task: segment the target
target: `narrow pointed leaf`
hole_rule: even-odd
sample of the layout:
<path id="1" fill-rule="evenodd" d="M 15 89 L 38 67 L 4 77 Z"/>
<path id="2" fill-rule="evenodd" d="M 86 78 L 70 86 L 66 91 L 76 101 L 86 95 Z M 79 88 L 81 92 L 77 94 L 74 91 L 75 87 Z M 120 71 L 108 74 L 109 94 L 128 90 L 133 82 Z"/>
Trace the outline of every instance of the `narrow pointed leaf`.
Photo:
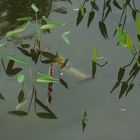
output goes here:
<path id="1" fill-rule="evenodd" d="M 14 55 L 7 55 L 7 59 L 8 57 L 9 59 L 21 64 L 28 65 L 30 63 L 28 61 L 18 56 Z"/>
<path id="2" fill-rule="evenodd" d="M 94 10 L 99 11 L 99 8 L 95 1 L 91 1 L 91 2 L 92 9 L 96 9 Z"/>
<path id="3" fill-rule="evenodd" d="M 71 31 L 66 31 L 68 32 L 63 32 L 61 35 L 64 40 L 67 44 L 70 44 L 69 37 L 68 36 L 70 32 Z"/>
<path id="4" fill-rule="evenodd" d="M 108 35 L 105 23 L 101 21 L 99 23 L 99 28 L 101 32 L 101 33 L 105 39 L 108 39 Z"/>
<path id="5" fill-rule="evenodd" d="M 114 6 L 120 10 L 122 10 L 122 8 L 116 0 L 113 0 L 113 2 Z"/>
<path id="6" fill-rule="evenodd" d="M 31 7 L 34 11 L 35 13 L 39 12 L 39 11 L 38 7 L 34 4 L 32 4 Z"/>
<path id="7" fill-rule="evenodd" d="M 50 113 L 43 112 L 40 112 L 36 113 L 39 118 L 50 119 L 57 119 L 57 117 Z"/>
<path id="8" fill-rule="evenodd" d="M 25 116 L 29 113 L 22 111 L 10 111 L 7 113 L 12 114 L 18 116 Z"/>
<path id="9" fill-rule="evenodd" d="M 95 14 L 94 10 L 93 12 L 92 10 L 89 14 L 88 20 L 87 27 L 89 27 L 94 18 Z"/>
<path id="10" fill-rule="evenodd" d="M 18 110 L 22 108 L 27 102 L 27 98 L 26 100 L 24 100 L 21 102 L 16 106 L 16 110 Z"/>
<path id="11" fill-rule="evenodd" d="M 43 30 L 51 29 L 63 26 L 66 24 L 64 23 L 59 23 L 57 24 L 50 24 L 42 25 L 41 28 Z"/>
<path id="12" fill-rule="evenodd" d="M 4 96 L 0 93 L 0 100 L 4 100 Z"/>
<path id="13" fill-rule="evenodd" d="M 19 103 L 23 101 L 25 99 L 25 95 L 23 90 L 22 89 L 19 93 L 18 97 L 18 101 Z"/>
<path id="14" fill-rule="evenodd" d="M 68 88 L 68 86 L 66 82 L 61 78 L 60 79 L 60 83 L 66 88 Z"/>
<path id="15" fill-rule="evenodd" d="M 128 87 L 128 83 L 127 82 L 123 82 L 121 88 L 119 96 L 119 100 L 121 98 L 126 91 Z"/>
<path id="16" fill-rule="evenodd" d="M 122 82 L 120 81 L 122 80 L 125 73 L 125 68 L 121 67 L 119 70 L 118 75 L 118 82 Z"/>
<path id="17" fill-rule="evenodd" d="M 127 96 L 129 92 L 133 89 L 134 85 L 135 84 L 130 84 L 126 92 L 126 96 Z"/>

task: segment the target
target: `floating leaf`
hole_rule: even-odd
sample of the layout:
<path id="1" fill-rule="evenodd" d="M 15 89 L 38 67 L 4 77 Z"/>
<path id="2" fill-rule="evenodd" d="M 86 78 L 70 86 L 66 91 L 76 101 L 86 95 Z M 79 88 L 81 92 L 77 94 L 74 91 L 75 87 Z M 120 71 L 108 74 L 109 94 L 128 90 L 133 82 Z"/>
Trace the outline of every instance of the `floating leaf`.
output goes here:
<path id="1" fill-rule="evenodd" d="M 8 55 L 7 54 L 7 58 L 8 58 L 16 62 L 21 64 L 28 65 L 30 63 L 28 61 L 15 55 L 10 55 L 12 56 Z"/>
<path id="2" fill-rule="evenodd" d="M 44 30 L 55 28 L 60 27 L 65 25 L 65 23 L 60 23 L 56 24 L 49 24 L 43 25 L 42 24 L 41 29 Z"/>
<path id="3" fill-rule="evenodd" d="M 87 27 L 89 27 L 91 23 L 92 22 L 95 15 L 95 12 L 93 11 L 92 10 L 89 14 L 88 20 Z"/>
<path id="4" fill-rule="evenodd" d="M 22 83 L 23 82 L 25 77 L 24 74 L 20 73 L 19 75 L 18 73 L 17 79 L 18 83 Z"/>
<path id="5" fill-rule="evenodd" d="M 63 32 L 61 35 L 64 40 L 67 44 L 71 44 L 70 43 L 68 36 L 70 32 L 71 31 L 66 31 L 68 32 Z"/>
<path id="6" fill-rule="evenodd" d="M 108 35 L 105 23 L 102 21 L 100 21 L 99 24 L 99 28 L 101 32 L 101 33 L 105 39 L 108 39 Z"/>
<path id="7" fill-rule="evenodd" d="M 31 7 L 35 12 L 35 13 L 39 12 L 39 11 L 38 7 L 34 4 L 32 4 Z"/>
<path id="8" fill-rule="evenodd" d="M 19 116 L 25 116 L 29 113 L 22 111 L 10 111 L 7 113 Z"/>
<path id="9" fill-rule="evenodd" d="M 68 88 L 68 86 L 66 82 L 64 80 L 60 78 L 60 83 L 66 88 Z"/>
<path id="10" fill-rule="evenodd" d="M 0 93 L 0 99 L 3 100 L 4 100 L 4 96 Z"/>

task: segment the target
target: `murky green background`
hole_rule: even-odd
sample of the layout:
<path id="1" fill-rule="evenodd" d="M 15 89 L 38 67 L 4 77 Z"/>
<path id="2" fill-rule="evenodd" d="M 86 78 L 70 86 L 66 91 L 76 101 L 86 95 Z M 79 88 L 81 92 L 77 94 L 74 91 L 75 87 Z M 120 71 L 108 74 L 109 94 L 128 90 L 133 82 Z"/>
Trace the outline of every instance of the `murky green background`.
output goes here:
<path id="1" fill-rule="evenodd" d="M 120 101 L 118 98 L 119 90 L 117 90 L 111 94 L 109 93 L 117 78 L 117 74 L 119 69 L 118 65 L 120 66 L 129 63 L 131 57 L 130 52 L 123 48 L 117 47 L 115 38 L 112 37 L 113 29 L 116 24 L 116 20 L 118 13 L 113 13 L 107 23 L 108 31 L 110 36 L 110 40 L 105 40 L 101 35 L 97 24 L 96 24 L 101 13 L 99 12 L 88 30 L 86 26 L 87 21 L 86 16 L 78 27 L 75 26 L 76 21 L 77 11 L 73 11 L 72 9 L 78 7 L 78 2 L 73 0 L 73 5 L 63 2 L 55 2 L 54 4 L 67 7 L 68 11 L 68 14 L 63 14 L 57 13 L 52 10 L 49 17 L 59 22 L 63 22 L 67 23 L 65 27 L 62 27 L 52 30 L 52 34 L 42 35 L 42 46 L 49 47 L 53 50 L 57 50 L 59 49 L 64 56 L 69 58 L 71 67 L 73 67 L 90 76 L 91 72 L 91 59 L 93 46 L 97 47 L 100 54 L 110 59 L 113 64 L 109 64 L 102 68 L 97 68 L 97 75 L 95 79 L 91 81 L 79 84 L 80 77 L 68 71 L 66 67 L 63 71 L 63 78 L 68 82 L 69 88 L 68 90 L 59 84 L 56 85 L 53 93 L 53 100 L 49 107 L 55 114 L 59 118 L 55 120 L 41 119 L 36 116 L 33 109 L 29 115 L 21 118 L 9 115 L 7 112 L 14 109 L 17 103 L 17 96 L 21 86 L 17 84 L 16 78 L 8 78 L 1 67 L 0 75 L 0 88 L 6 100 L 4 102 L 0 102 L 0 139 L 5 140 L 37 140 L 41 139 L 60 140 L 132 140 L 138 140 L 140 136 L 139 132 L 140 128 L 140 113 L 139 109 L 140 105 L 139 82 L 139 78 L 138 76 L 134 88 L 127 97 L 122 97 Z M 88 116 L 88 123 L 84 135 L 82 132 L 82 127 L 81 122 L 84 110 L 87 110 Z M 47 86 L 40 84 L 39 83 L 38 90 L 38 95 L 45 103 L 46 91 Z M 67 45 L 60 36 L 61 32 L 70 30 L 70 40 L 71 44 Z M 132 28 L 134 25 L 132 18 L 126 23 L 126 28 L 133 34 L 134 29 Z M 31 86 L 30 79 L 26 79 L 26 90 L 29 91 Z M 26 33 L 32 33 L 34 29 L 32 25 Z M 45 66 L 41 65 L 42 66 L 36 65 L 35 70 L 40 68 L 45 69 Z M 136 4 L 140 6 L 140 2 L 138 0 Z M 121 109 L 126 109 L 126 111 L 121 111 Z M 12 48 L 8 49 L 10 53 Z"/>

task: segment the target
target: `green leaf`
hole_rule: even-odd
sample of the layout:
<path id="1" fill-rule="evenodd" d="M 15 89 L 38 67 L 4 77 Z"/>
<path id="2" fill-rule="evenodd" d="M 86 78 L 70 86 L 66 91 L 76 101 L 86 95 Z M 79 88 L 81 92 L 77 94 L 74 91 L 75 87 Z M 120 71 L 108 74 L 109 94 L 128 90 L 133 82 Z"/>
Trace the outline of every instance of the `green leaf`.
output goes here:
<path id="1" fill-rule="evenodd" d="M 117 28 L 117 36 L 119 44 L 125 46 L 126 44 L 127 39 L 126 34 L 126 32 L 123 32 L 119 26 Z"/>
<path id="2" fill-rule="evenodd" d="M 20 73 L 19 73 L 17 77 L 17 79 L 18 83 L 22 83 L 23 82 L 25 77 L 24 74 Z"/>
<path id="3" fill-rule="evenodd" d="M 79 9 L 77 18 L 76 23 L 77 26 L 80 24 L 83 18 L 85 13 L 86 13 L 86 8 L 84 7 L 82 8 L 81 6 L 80 9 Z M 83 10 L 82 11 L 82 9 L 83 9 Z M 84 11 L 84 12 L 83 13 L 83 11 Z"/>
<path id="4" fill-rule="evenodd" d="M 24 26 L 24 27 L 17 29 L 16 29 L 12 31 L 7 32 L 6 35 L 7 38 L 13 36 L 14 36 L 22 32 L 27 28 L 30 23 L 30 21 L 28 21 Z"/>
<path id="5" fill-rule="evenodd" d="M 47 77 L 40 77 L 36 79 L 36 82 L 45 83 L 55 83 L 59 81 L 57 80 L 55 80 L 51 78 L 51 80 L 49 76 L 49 78 Z"/>
<path id="6" fill-rule="evenodd" d="M 94 46 L 93 51 L 92 59 L 95 63 L 97 59 L 97 48 L 95 47 Z"/>
<path id="7" fill-rule="evenodd" d="M 35 13 L 39 12 L 39 11 L 38 7 L 34 4 L 32 4 L 31 7 L 35 12 Z"/>
<path id="8" fill-rule="evenodd" d="M 138 12 L 136 15 L 136 22 L 135 20 L 136 26 L 136 32 L 139 36 L 140 34 L 140 18 Z"/>
<path id="9" fill-rule="evenodd" d="M 17 29 L 12 31 L 10 31 L 6 33 L 6 37 L 9 37 L 14 36 L 22 32 L 23 32 L 24 29 L 22 27 L 21 29 Z"/>
<path id="10" fill-rule="evenodd" d="M 10 55 L 12 56 L 8 55 L 7 54 L 7 58 L 9 58 L 9 59 L 14 61 L 20 64 L 28 65 L 30 63 L 28 61 L 15 55 Z"/>
<path id="11" fill-rule="evenodd" d="M 22 111 L 10 111 L 7 113 L 19 116 L 25 116 L 29 113 Z"/>
<path id="12" fill-rule="evenodd" d="M 66 31 L 68 32 L 63 32 L 61 35 L 64 40 L 67 44 L 71 44 L 70 43 L 68 36 L 70 32 L 71 31 Z"/>
<path id="13" fill-rule="evenodd" d="M 0 99 L 3 100 L 4 100 L 4 96 L 0 93 Z"/>
<path id="14" fill-rule="evenodd" d="M 42 72 L 37 71 L 39 72 L 36 73 L 42 77 L 37 78 L 36 80 L 37 82 L 48 83 L 55 83 L 59 81 L 59 80 L 49 75 Z"/>
<path id="15" fill-rule="evenodd" d="M 29 16 L 25 17 L 23 17 L 16 20 L 20 21 L 26 21 L 33 20 L 33 18 Z"/>
<path id="16" fill-rule="evenodd" d="M 55 28 L 60 27 L 65 25 L 65 23 L 59 23 L 57 24 L 48 24 L 42 25 L 40 29 L 45 30 Z"/>

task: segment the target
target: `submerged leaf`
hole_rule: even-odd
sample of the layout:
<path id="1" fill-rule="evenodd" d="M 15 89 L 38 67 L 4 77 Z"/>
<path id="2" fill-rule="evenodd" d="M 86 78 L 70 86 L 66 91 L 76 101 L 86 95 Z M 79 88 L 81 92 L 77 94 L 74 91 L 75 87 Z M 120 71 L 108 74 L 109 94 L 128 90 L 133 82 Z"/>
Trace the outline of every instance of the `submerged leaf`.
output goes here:
<path id="1" fill-rule="evenodd" d="M 100 21 L 99 24 L 99 28 L 101 32 L 101 33 L 105 39 L 108 39 L 108 35 L 105 23 L 102 21 Z"/>
<path id="2" fill-rule="evenodd" d="M 92 1 L 91 2 L 92 9 L 96 9 L 94 10 L 99 11 L 99 8 L 95 1 L 96 0 Z"/>
<path id="3" fill-rule="evenodd" d="M 22 111 L 10 111 L 7 113 L 19 116 L 25 116 L 29 113 Z"/>
<path id="4" fill-rule="evenodd" d="M 4 100 L 4 96 L 0 93 L 0 99 L 3 100 Z"/>
<path id="5" fill-rule="evenodd" d="M 71 44 L 70 43 L 68 36 L 70 32 L 71 31 L 66 31 L 68 32 L 63 32 L 61 35 L 64 40 L 67 44 Z"/>
<path id="6" fill-rule="evenodd" d="M 114 6 L 120 10 L 122 10 L 122 8 L 116 0 L 113 0 L 113 2 Z"/>
<path id="7" fill-rule="evenodd" d="M 119 70 L 118 75 L 118 82 L 122 82 L 120 81 L 122 80 L 125 73 L 125 68 L 121 67 Z"/>
<path id="8" fill-rule="evenodd" d="M 57 119 L 57 118 L 54 114 L 43 112 L 40 112 L 36 113 L 39 118 L 50 119 Z"/>
<path id="9" fill-rule="evenodd" d="M 95 15 L 95 12 L 93 11 L 92 10 L 89 14 L 88 20 L 87 27 L 89 27 L 91 23 L 92 22 Z"/>
<path id="10" fill-rule="evenodd" d="M 126 96 L 127 96 L 129 92 L 133 89 L 134 85 L 135 84 L 130 84 L 127 90 L 126 91 Z"/>
<path id="11" fill-rule="evenodd" d="M 18 97 L 18 101 L 19 103 L 23 101 L 25 98 L 24 91 L 22 89 L 19 93 Z"/>
<path id="12" fill-rule="evenodd" d="M 83 134 L 85 129 L 86 128 L 87 122 L 87 111 L 85 111 L 83 115 L 82 122 L 82 124 Z"/>
<path id="13" fill-rule="evenodd" d="M 121 88 L 119 96 L 119 100 L 126 91 L 128 87 L 128 83 L 127 82 L 123 82 Z"/>
<path id="14" fill-rule="evenodd" d="M 60 83 L 66 88 L 68 88 L 68 86 L 66 82 L 61 78 L 60 79 Z"/>
<path id="15" fill-rule="evenodd" d="M 81 6 L 78 12 L 77 20 L 76 21 L 76 25 L 78 26 L 81 22 L 83 18 L 85 13 L 86 13 L 86 8 Z"/>

